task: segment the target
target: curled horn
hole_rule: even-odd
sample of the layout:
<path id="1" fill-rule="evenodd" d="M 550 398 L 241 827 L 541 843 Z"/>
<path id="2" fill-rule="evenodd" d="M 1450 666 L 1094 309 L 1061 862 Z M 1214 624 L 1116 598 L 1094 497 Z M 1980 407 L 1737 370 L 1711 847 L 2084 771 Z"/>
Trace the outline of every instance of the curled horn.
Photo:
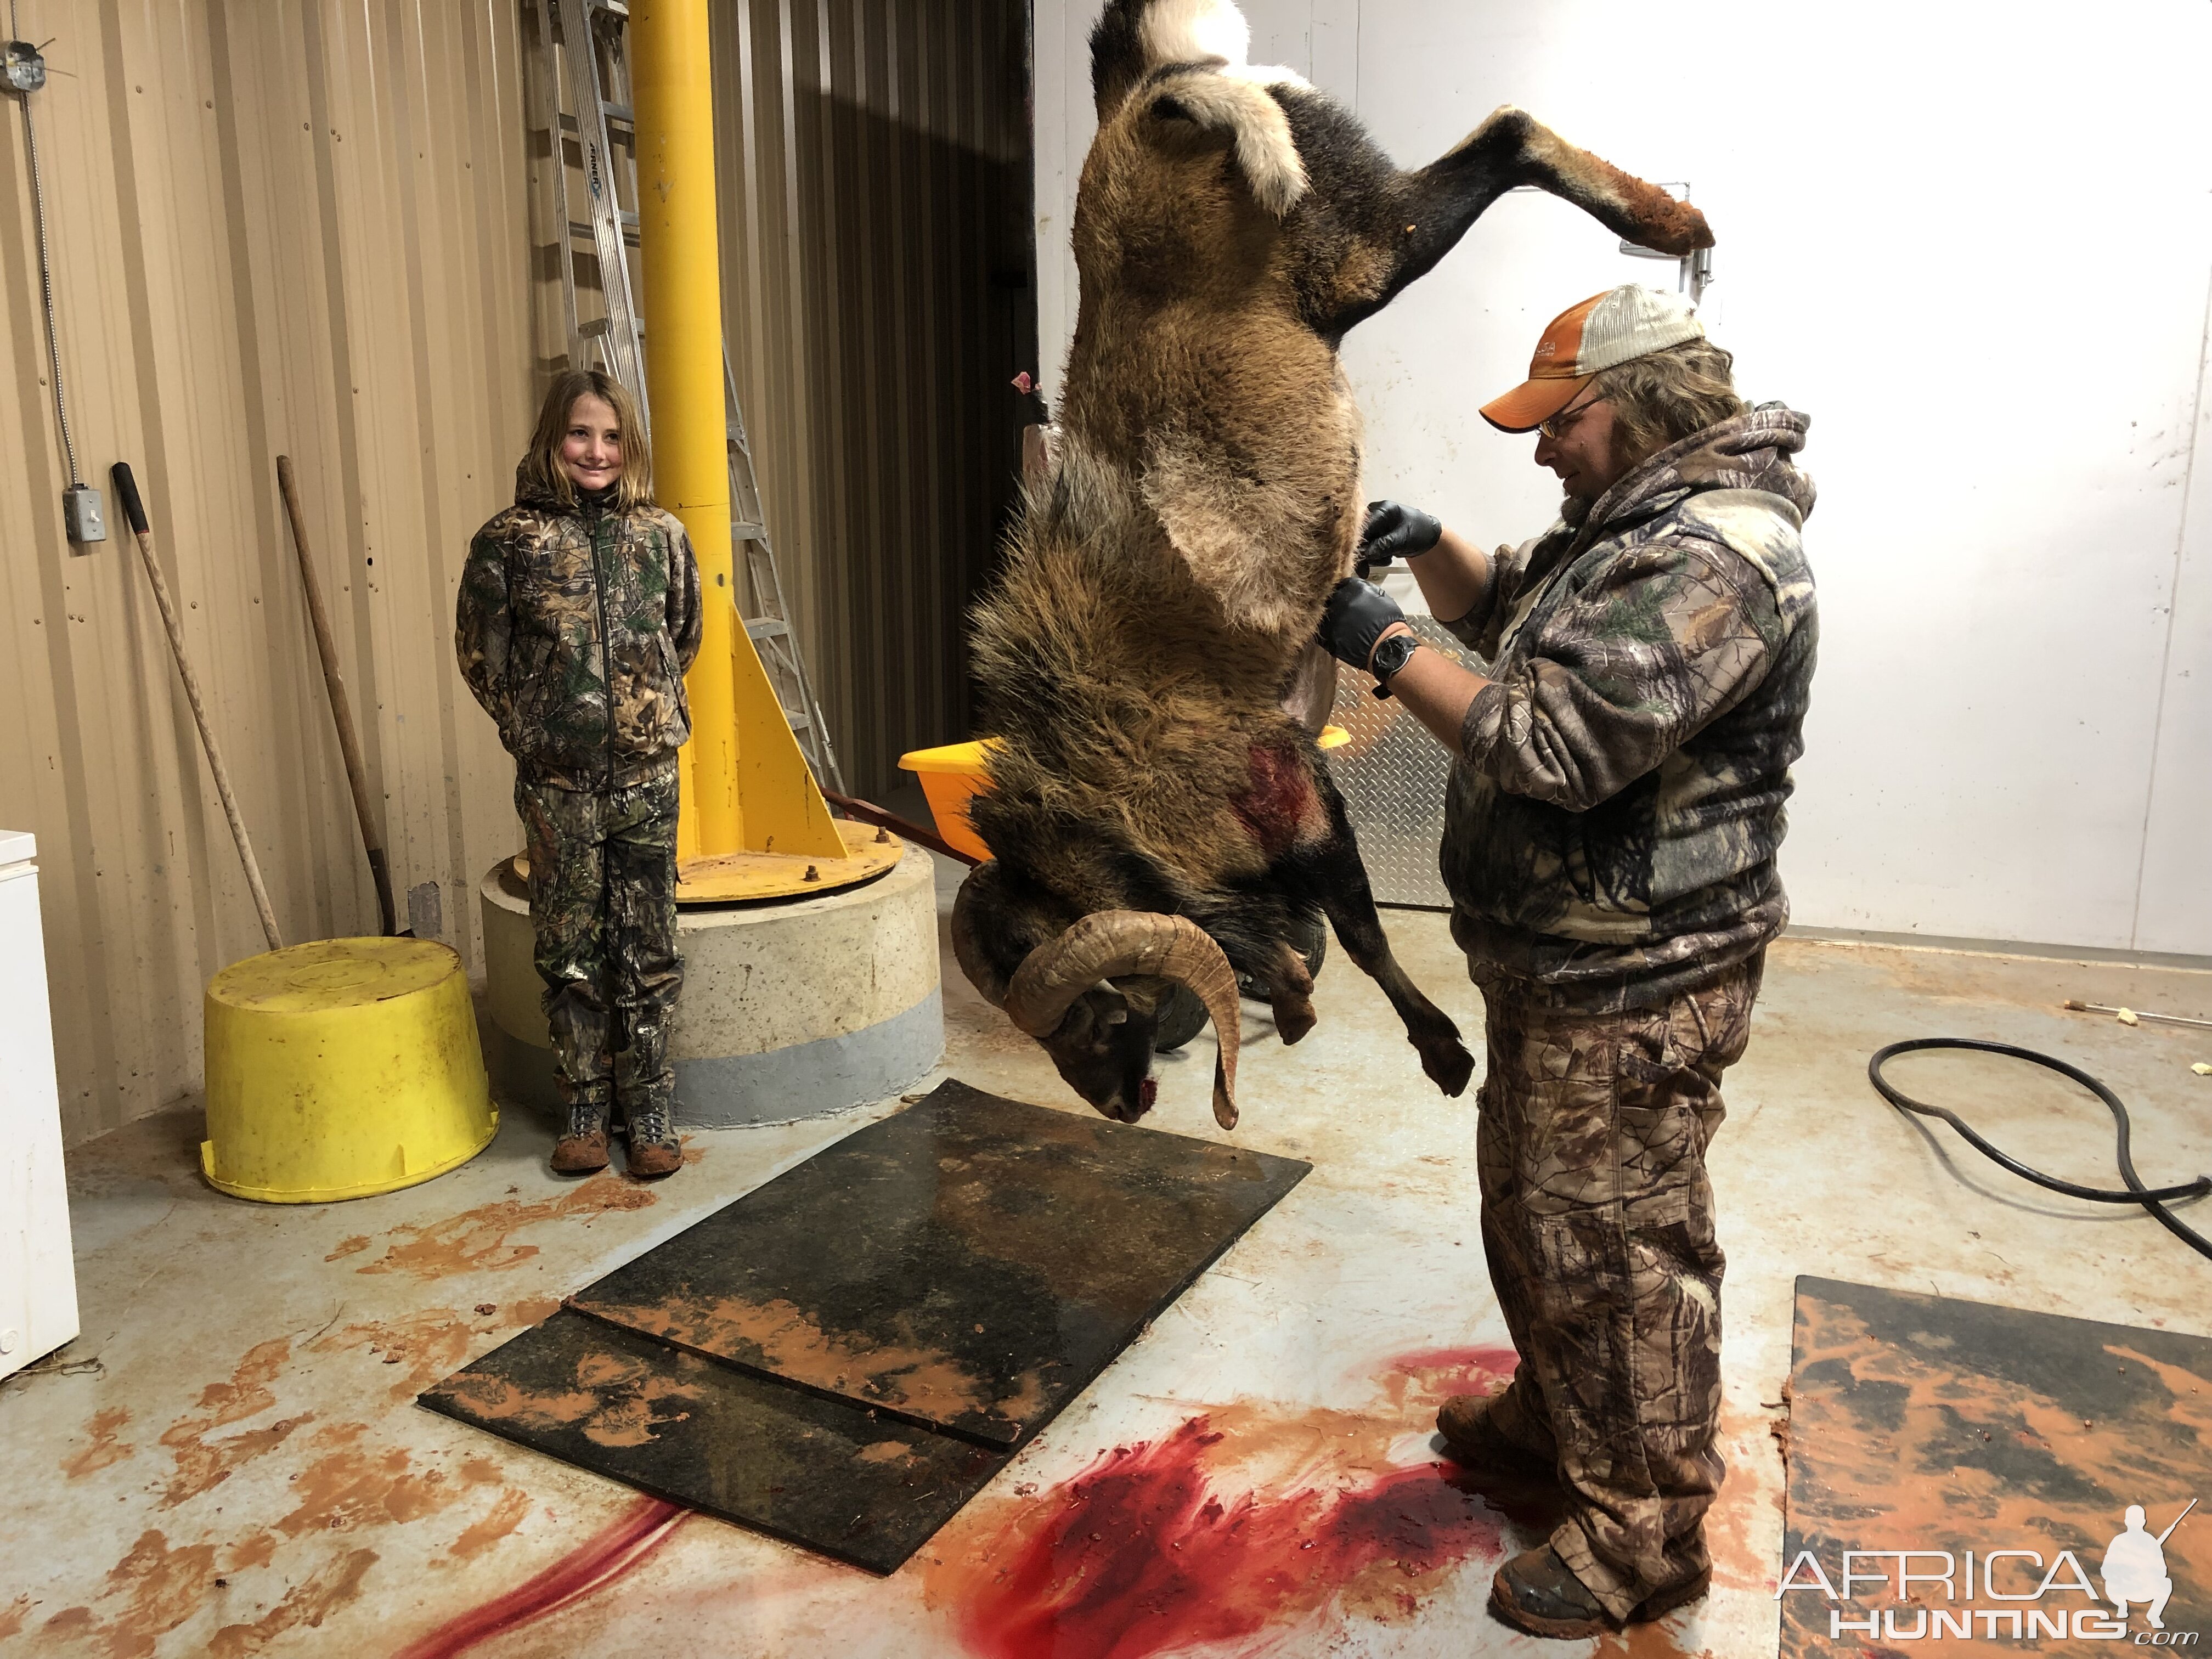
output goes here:
<path id="1" fill-rule="evenodd" d="M 1155 975 L 1182 982 L 1201 1000 L 1214 1024 L 1219 1048 L 1213 1092 L 1213 1114 L 1223 1128 L 1233 1127 L 1238 1121 L 1234 1093 L 1241 1017 L 1235 972 L 1217 943 L 1195 924 L 1183 917 L 1126 910 L 1089 915 L 1026 957 L 1007 986 L 1002 1005 L 1017 1027 L 1039 1039 L 1055 1030 L 1075 1000 L 1100 980 L 1133 974 Z M 954 941 L 964 969 L 988 997 L 991 994 L 968 963 L 956 904 Z"/>

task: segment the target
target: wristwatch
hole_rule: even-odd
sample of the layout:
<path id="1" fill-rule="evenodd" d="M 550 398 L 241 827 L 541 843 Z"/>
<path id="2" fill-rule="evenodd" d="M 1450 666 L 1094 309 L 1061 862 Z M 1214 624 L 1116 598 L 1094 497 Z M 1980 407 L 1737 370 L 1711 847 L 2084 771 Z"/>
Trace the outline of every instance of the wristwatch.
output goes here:
<path id="1" fill-rule="evenodd" d="M 1389 689 L 1389 680 L 1405 666 L 1420 643 L 1417 637 L 1409 633 L 1389 637 L 1376 647 L 1370 659 L 1370 671 L 1377 681 L 1372 694 L 1379 699 L 1388 699 L 1392 695 Z"/>

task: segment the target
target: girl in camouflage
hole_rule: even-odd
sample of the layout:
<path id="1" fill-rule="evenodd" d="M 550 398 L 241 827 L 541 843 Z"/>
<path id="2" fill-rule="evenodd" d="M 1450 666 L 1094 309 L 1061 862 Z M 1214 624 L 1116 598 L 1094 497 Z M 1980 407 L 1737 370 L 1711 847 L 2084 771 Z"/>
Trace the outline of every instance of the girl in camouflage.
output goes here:
<path id="1" fill-rule="evenodd" d="M 566 1121 L 550 1160 L 556 1173 L 582 1174 L 606 1168 L 611 1112 L 621 1107 L 631 1175 L 659 1177 L 680 1166 L 667 1036 L 683 975 L 676 935 L 677 751 L 690 733 L 684 677 L 700 645 L 699 571 L 682 523 L 653 504 L 650 454 L 633 399 L 619 383 L 596 371 L 570 371 L 550 387 L 517 477 L 515 503 L 487 522 L 472 542 L 459 592 L 456 647 L 463 674 L 517 763 L 516 808 L 526 827 L 531 910 Z"/>

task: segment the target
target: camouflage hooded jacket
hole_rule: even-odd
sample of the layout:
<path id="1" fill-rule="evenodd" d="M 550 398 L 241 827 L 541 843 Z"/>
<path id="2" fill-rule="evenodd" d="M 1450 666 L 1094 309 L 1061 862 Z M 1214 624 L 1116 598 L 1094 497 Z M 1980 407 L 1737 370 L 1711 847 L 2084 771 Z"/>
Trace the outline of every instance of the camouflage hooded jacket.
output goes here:
<path id="1" fill-rule="evenodd" d="M 686 532 L 673 515 L 650 506 L 623 513 L 584 498 L 573 506 L 532 489 L 518 475 L 516 503 L 486 523 L 471 542 L 460 586 L 455 642 L 461 672 L 526 779 L 573 789 L 596 790 L 633 785 L 668 770 L 690 730 L 683 675 L 700 648 L 700 578 Z"/>
<path id="2" fill-rule="evenodd" d="M 1453 932 L 1482 979 L 1501 975 L 1554 1006 L 1595 1012 L 1654 1006 L 1715 978 L 1781 931 L 1789 912 L 1776 864 L 1814 664 L 1818 629 L 1814 586 L 1799 535 L 1816 492 L 1792 462 L 1809 423 L 1803 416 L 1771 403 L 1671 446 L 1529 544 L 1497 553 L 1482 604 L 1452 630 L 1494 665 L 1467 715 L 1449 796 L 1441 869 L 1455 902 Z"/>

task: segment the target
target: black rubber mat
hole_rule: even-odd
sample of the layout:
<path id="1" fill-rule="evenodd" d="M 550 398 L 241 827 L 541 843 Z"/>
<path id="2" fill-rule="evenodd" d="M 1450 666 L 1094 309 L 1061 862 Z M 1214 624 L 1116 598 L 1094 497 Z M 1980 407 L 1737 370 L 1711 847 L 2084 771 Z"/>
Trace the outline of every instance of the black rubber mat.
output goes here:
<path id="1" fill-rule="evenodd" d="M 891 1572 L 995 1474 L 1010 1455 L 793 1389 L 562 1311 L 424 1393 L 420 1403 L 557 1458 L 612 1477 L 653 1495 L 727 1518 L 880 1573 Z"/>
<path id="2" fill-rule="evenodd" d="M 1806 1277 L 1798 1279 L 1791 1387 L 1780 1652 L 1788 1658 L 1839 1652 L 2089 1654 L 2123 1645 L 2160 1650 L 2212 1625 L 2212 1339 Z M 2163 1582 L 2162 1631 L 2148 1618 Z M 2114 1592 L 2131 1592 L 2124 1620 Z M 2194 1271 L 2177 1251 L 2177 1273 Z"/>
<path id="3" fill-rule="evenodd" d="M 1001 1099 L 950 1081 L 910 1109 L 860 1129 L 571 1297 L 569 1307 L 422 1394 L 425 1407 L 653 1493 L 884 1573 L 894 1571 L 1212 1261 L 1309 1171 L 1305 1163 Z"/>
<path id="4" fill-rule="evenodd" d="M 1299 1161 L 1011 1101 L 949 1081 L 909 1110 L 863 1128 L 568 1299 L 572 1310 L 787 1382 L 995 1445 L 1014 1446 L 1048 1420 L 1311 1167 Z"/>

